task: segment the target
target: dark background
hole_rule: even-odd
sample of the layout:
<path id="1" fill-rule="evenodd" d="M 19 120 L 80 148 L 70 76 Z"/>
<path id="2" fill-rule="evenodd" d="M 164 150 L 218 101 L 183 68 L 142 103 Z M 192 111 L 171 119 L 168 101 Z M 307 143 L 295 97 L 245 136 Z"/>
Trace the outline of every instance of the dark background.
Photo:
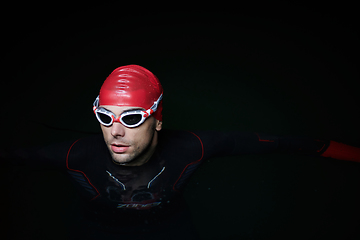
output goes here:
<path id="1" fill-rule="evenodd" d="M 59 2 L 46 6 L 42 4 L 14 5 L 5 9 L 9 14 L 2 27 L 5 53 L 4 76 L 2 83 L 2 99 L 1 128 L 3 148 L 42 145 L 82 137 L 101 130 L 92 112 L 92 103 L 105 79 L 115 67 L 130 64 L 142 65 L 156 74 L 164 86 L 164 127 L 178 129 L 201 129 L 253 131 L 282 135 L 302 135 L 333 140 L 360 147 L 358 80 L 359 76 L 358 19 L 353 6 L 343 2 L 339 5 L 274 3 L 267 5 L 238 3 L 232 6 L 224 2 L 211 6 L 202 6 L 201 11 L 195 11 L 193 4 L 174 3 L 165 11 L 162 6 L 141 6 L 140 2 L 133 5 L 123 3 L 101 4 L 70 4 Z M 185 193 L 193 215 L 193 219 L 203 239 L 270 239 L 274 238 L 305 239 L 359 239 L 359 164 L 331 159 L 275 154 L 265 155 L 218 158 L 205 163 L 193 177 Z M 61 238 L 66 235 L 66 227 L 77 213 L 74 192 L 64 176 L 54 171 L 31 170 L 27 168 L 2 167 L 2 196 L 2 226 L 14 238 L 52 239 L 55 235 Z"/>

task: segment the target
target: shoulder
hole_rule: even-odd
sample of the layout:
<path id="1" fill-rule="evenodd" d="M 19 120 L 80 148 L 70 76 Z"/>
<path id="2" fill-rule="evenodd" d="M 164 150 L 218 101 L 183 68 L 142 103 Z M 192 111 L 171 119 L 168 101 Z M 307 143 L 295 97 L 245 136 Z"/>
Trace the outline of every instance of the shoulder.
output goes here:
<path id="1" fill-rule="evenodd" d="M 165 129 L 159 132 L 159 145 L 165 145 L 169 147 L 169 146 L 174 145 L 172 146 L 193 147 L 201 147 L 201 143 L 202 141 L 198 135 L 190 131 L 178 130 L 173 130 Z"/>
<path id="2" fill-rule="evenodd" d="M 172 130 L 164 129 L 159 132 L 158 150 L 165 156 L 173 158 L 177 158 L 186 159 L 195 157 L 196 158 L 201 158 L 203 151 L 203 147 L 201 142 L 197 136 L 191 132 L 187 131 L 177 130 Z"/>
<path id="3" fill-rule="evenodd" d="M 93 134 L 95 135 L 90 135 L 90 136 L 78 139 L 75 141 L 73 141 L 73 143 L 70 148 L 77 148 L 81 147 L 85 148 L 89 148 L 91 149 L 104 143 L 103 137 L 102 134 Z"/>
<path id="4" fill-rule="evenodd" d="M 86 156 L 90 156 L 98 152 L 102 152 L 106 147 L 106 146 L 103 139 L 102 134 L 95 134 L 90 136 L 73 141 L 68 150 L 67 156 L 67 160 L 69 158 L 81 158 Z"/>

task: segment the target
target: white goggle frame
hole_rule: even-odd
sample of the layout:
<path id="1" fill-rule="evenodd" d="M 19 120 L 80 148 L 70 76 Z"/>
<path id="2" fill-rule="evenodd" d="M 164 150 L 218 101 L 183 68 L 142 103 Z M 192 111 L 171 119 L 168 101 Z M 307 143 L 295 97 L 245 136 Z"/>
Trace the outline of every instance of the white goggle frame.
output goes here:
<path id="1" fill-rule="evenodd" d="M 123 113 L 117 118 L 116 119 L 116 115 L 112 112 L 105 109 L 106 108 L 99 107 L 99 97 L 98 95 L 93 104 L 93 111 L 95 114 L 97 119 L 102 125 L 106 126 L 110 126 L 115 122 L 119 122 L 125 126 L 130 128 L 134 128 L 139 126 L 140 125 L 150 116 L 157 110 L 159 104 L 162 99 L 163 94 L 161 94 L 157 100 L 149 109 L 145 111 L 143 110 L 135 110 L 127 111 Z M 137 122 L 134 124 L 129 124 L 124 121 L 124 117 L 131 115 L 141 115 L 141 119 Z M 99 115 L 99 114 L 103 114 L 111 118 L 111 120 L 109 123 L 103 122 Z"/>

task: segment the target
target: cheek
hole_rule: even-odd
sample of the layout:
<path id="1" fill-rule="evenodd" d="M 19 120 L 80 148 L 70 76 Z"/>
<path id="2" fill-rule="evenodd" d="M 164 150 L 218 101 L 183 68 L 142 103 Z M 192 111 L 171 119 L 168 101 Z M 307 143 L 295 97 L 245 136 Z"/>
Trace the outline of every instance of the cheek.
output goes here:
<path id="1" fill-rule="evenodd" d="M 150 128 L 146 128 L 142 129 L 137 129 L 136 133 L 135 131 L 133 137 L 133 138 L 136 142 L 137 146 L 137 148 L 145 147 L 150 143 L 153 138 L 154 131 Z"/>
<path id="2" fill-rule="evenodd" d="M 101 127 L 102 132 L 105 140 L 106 142 L 109 138 L 110 136 L 111 138 L 111 129 L 108 127 L 106 127 L 102 125 L 100 125 Z"/>

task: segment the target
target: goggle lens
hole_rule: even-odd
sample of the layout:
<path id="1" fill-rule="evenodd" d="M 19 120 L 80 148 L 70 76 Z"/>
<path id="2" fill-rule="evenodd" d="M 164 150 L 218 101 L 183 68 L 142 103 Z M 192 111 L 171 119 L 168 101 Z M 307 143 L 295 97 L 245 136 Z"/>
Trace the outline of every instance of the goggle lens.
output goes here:
<path id="1" fill-rule="evenodd" d="M 131 114 L 127 115 L 121 118 L 123 122 L 129 126 L 135 125 L 141 121 L 142 119 L 142 115 L 140 114 Z"/>
<path id="2" fill-rule="evenodd" d="M 111 124 L 112 120 L 112 118 L 110 116 L 103 113 L 96 112 L 98 113 L 95 114 L 97 114 L 99 119 L 101 122 L 102 123 L 105 125 Z"/>

